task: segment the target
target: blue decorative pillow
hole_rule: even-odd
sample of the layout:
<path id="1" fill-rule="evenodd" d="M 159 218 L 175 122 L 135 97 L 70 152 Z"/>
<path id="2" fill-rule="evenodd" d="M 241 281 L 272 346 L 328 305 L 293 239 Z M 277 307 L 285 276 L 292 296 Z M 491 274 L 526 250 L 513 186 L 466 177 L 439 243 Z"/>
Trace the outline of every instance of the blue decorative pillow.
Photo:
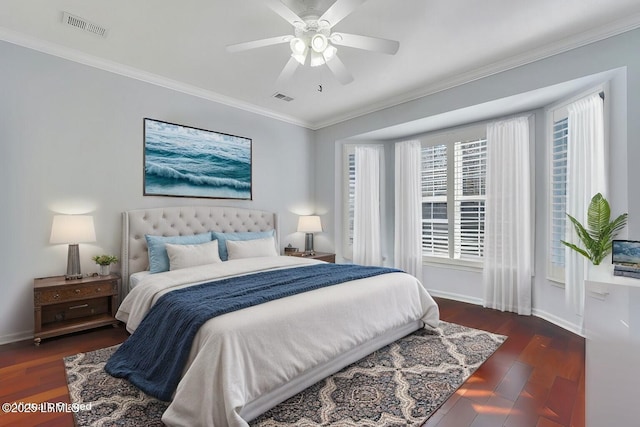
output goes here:
<path id="1" fill-rule="evenodd" d="M 249 240 L 262 239 L 275 236 L 275 230 L 271 230 L 260 232 L 239 232 L 231 233 L 211 232 L 212 236 L 212 240 L 218 240 L 219 248 L 219 255 L 222 261 L 228 261 L 228 255 L 226 242 L 227 240 L 238 241 L 244 241 Z"/>
<path id="2" fill-rule="evenodd" d="M 169 258 L 165 246 L 166 243 L 175 244 L 198 244 L 208 242 L 212 240 L 210 231 L 202 234 L 179 236 L 170 236 L 166 237 L 162 236 L 145 235 L 147 243 L 149 259 L 149 269 L 150 273 L 158 273 L 170 270 Z"/>

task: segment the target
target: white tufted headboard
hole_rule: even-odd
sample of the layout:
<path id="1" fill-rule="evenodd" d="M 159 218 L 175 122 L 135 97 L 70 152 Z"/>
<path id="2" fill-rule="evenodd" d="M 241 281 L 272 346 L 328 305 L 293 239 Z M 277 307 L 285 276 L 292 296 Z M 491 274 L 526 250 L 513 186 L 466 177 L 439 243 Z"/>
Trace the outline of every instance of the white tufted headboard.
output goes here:
<path id="1" fill-rule="evenodd" d="M 278 239 L 277 217 L 275 213 L 258 210 L 230 207 L 195 206 L 197 207 L 175 207 L 142 209 L 123 212 L 123 227 L 121 257 L 122 288 L 121 297 L 125 296 L 129 288 L 128 281 L 131 274 L 148 269 L 148 253 L 145 235 L 175 236 L 180 235 L 190 235 L 202 233 L 209 231 L 230 232 L 255 232 L 276 229 L 276 244 Z"/>

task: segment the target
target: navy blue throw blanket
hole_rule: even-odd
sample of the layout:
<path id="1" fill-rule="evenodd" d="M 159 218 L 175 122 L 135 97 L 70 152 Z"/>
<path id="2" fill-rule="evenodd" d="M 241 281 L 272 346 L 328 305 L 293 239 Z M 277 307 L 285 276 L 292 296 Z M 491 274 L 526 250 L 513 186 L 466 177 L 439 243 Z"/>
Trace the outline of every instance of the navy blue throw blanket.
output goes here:
<path id="1" fill-rule="evenodd" d="M 115 377 L 125 378 L 146 393 L 163 401 L 170 401 L 177 386 L 191 349 L 193 339 L 200 327 L 208 320 L 216 316 L 281 298 L 348 281 L 399 271 L 395 269 L 344 264 L 320 264 L 310 266 L 269 271 L 215 281 L 172 291 L 160 297 L 135 331 L 110 358 L 105 367 L 106 372 Z"/>

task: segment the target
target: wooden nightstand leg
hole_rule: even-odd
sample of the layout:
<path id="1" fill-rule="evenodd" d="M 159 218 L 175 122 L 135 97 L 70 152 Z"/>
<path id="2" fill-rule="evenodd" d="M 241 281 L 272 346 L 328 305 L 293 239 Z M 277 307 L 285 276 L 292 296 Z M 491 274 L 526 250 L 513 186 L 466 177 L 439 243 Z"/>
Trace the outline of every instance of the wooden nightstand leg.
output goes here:
<path id="1" fill-rule="evenodd" d="M 42 325 L 41 306 L 37 305 L 34 308 L 34 335 L 38 334 L 40 331 L 41 333 Z M 41 338 L 37 337 L 35 339 L 34 337 L 34 342 L 35 346 L 39 346 L 41 341 Z"/>

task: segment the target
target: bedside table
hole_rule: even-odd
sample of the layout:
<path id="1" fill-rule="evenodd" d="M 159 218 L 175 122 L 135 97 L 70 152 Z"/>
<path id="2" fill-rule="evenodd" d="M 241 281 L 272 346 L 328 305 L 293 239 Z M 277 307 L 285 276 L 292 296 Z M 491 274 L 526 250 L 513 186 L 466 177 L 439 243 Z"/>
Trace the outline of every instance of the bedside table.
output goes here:
<path id="1" fill-rule="evenodd" d="M 112 274 L 107 276 L 95 276 L 79 279 L 65 280 L 64 276 L 47 277 L 34 279 L 34 345 L 39 345 L 42 339 L 94 328 L 111 324 L 117 327 L 118 321 L 114 318 L 117 309 L 120 280 L 120 276 Z"/>
<path id="2" fill-rule="evenodd" d="M 291 253 L 285 253 L 285 255 L 292 256 L 302 257 L 311 259 L 315 259 L 323 261 L 330 263 L 335 263 L 335 254 L 333 253 L 315 252 L 315 254 L 306 256 L 305 257 L 304 252 L 293 252 Z"/>

